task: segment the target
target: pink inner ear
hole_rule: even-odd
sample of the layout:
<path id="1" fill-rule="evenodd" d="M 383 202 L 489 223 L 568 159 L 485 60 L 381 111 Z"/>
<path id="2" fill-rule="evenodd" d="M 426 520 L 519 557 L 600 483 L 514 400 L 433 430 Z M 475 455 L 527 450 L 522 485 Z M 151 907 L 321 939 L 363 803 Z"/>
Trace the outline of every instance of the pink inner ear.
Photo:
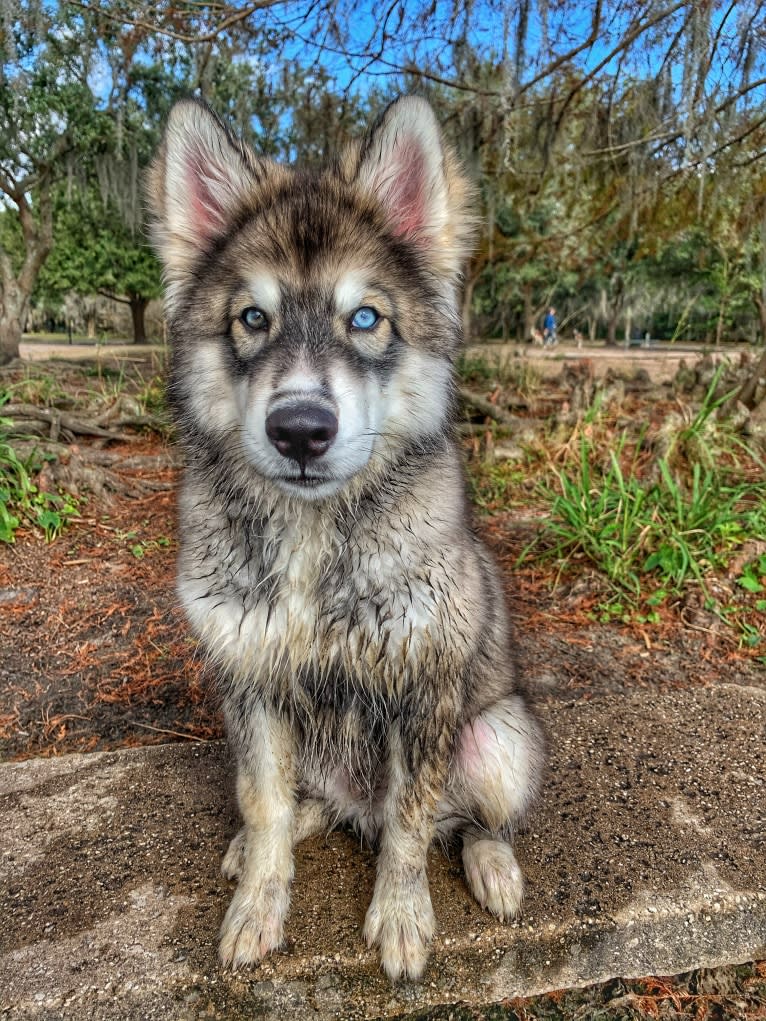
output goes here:
<path id="1" fill-rule="evenodd" d="M 203 170 L 204 157 L 200 151 L 192 151 L 188 155 L 185 171 L 185 178 L 189 198 L 192 223 L 195 232 L 205 239 L 210 239 L 220 232 L 225 218 L 224 206 L 215 196 L 210 186 L 211 179 L 216 176 L 216 168 L 209 166 Z"/>
<path id="2" fill-rule="evenodd" d="M 426 162 L 421 147 L 411 139 L 405 139 L 397 145 L 393 177 L 389 180 L 384 199 L 392 218 L 395 234 L 402 236 L 411 236 L 417 234 L 425 226 L 426 218 L 425 183 L 426 177 Z"/>

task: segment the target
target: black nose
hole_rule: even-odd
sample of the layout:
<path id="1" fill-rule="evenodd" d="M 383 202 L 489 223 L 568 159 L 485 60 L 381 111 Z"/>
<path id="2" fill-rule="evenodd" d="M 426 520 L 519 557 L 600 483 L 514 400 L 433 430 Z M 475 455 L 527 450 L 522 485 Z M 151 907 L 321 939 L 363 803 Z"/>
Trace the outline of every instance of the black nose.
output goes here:
<path id="1" fill-rule="evenodd" d="M 324 407 L 315 404 L 303 403 L 289 406 L 275 410 L 268 415 L 265 424 L 267 434 L 271 442 L 282 455 L 298 462 L 303 468 L 310 459 L 321 457 L 327 451 L 337 435 L 338 421 L 333 412 Z"/>

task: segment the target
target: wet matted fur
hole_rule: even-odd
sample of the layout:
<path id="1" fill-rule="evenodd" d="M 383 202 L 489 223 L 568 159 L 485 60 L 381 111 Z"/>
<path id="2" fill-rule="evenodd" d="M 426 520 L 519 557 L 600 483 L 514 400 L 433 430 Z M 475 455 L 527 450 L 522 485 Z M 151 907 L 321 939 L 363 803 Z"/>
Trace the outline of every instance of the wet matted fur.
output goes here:
<path id="1" fill-rule="evenodd" d="M 225 855 L 223 871 L 239 882 L 221 929 L 220 957 L 226 966 L 250 966 L 281 943 L 287 914 L 295 843 L 317 830 L 343 821 L 356 827 L 378 851 L 377 880 L 363 931 L 391 978 L 421 976 L 434 926 L 426 872 L 426 851 L 435 835 L 460 835 L 467 882 L 481 904 L 503 920 L 519 911 L 523 883 L 510 841 L 538 786 L 542 757 L 541 733 L 514 681 L 512 647 L 497 568 L 471 528 L 460 455 L 453 433 L 453 364 L 461 342 L 458 283 L 473 234 L 467 183 L 426 101 L 408 96 L 391 105 L 366 139 L 321 171 L 308 172 L 263 160 L 232 136 L 205 105 L 187 99 L 174 107 L 150 178 L 154 239 L 164 264 L 172 353 L 169 392 L 186 458 L 180 508 L 179 592 L 189 619 L 218 671 L 229 738 L 236 756 L 238 801 L 244 824 Z"/>

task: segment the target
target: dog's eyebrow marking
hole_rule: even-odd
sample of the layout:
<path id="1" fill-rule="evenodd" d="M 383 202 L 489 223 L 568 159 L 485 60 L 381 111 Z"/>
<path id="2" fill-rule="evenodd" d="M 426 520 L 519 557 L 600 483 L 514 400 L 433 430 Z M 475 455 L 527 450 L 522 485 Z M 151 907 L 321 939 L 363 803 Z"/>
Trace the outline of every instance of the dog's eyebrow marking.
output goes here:
<path id="1" fill-rule="evenodd" d="M 362 303 L 369 288 L 369 284 L 367 274 L 357 271 L 350 271 L 339 278 L 336 284 L 334 293 L 336 309 L 342 314 L 349 314 L 357 309 Z"/>
<path id="2" fill-rule="evenodd" d="M 263 269 L 246 280 L 246 287 L 252 298 L 252 304 L 268 314 L 274 315 L 279 308 L 281 297 L 280 285 L 276 277 Z"/>

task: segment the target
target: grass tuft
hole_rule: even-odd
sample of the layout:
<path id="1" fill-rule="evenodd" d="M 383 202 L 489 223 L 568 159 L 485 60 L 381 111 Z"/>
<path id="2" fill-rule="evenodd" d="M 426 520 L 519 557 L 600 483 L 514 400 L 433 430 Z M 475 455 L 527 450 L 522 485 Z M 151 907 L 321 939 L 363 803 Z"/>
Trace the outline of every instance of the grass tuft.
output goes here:
<path id="1" fill-rule="evenodd" d="M 32 526 L 43 531 L 46 541 L 50 542 L 60 534 L 68 518 L 77 513 L 77 504 L 71 496 L 40 491 L 32 479 L 42 466 L 42 459 L 33 455 L 26 459 L 20 458 L 9 439 L 8 430 L 14 424 L 8 419 L 0 416 L 0 542 L 13 543 L 18 529 L 24 525 Z M 10 393 L 0 393 L 0 407 L 9 401 Z"/>

